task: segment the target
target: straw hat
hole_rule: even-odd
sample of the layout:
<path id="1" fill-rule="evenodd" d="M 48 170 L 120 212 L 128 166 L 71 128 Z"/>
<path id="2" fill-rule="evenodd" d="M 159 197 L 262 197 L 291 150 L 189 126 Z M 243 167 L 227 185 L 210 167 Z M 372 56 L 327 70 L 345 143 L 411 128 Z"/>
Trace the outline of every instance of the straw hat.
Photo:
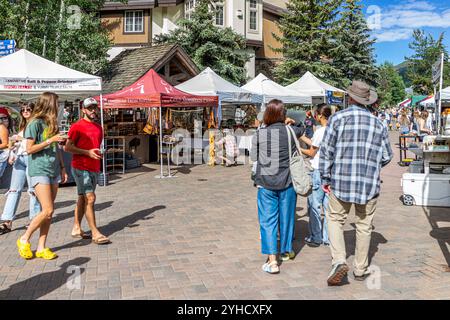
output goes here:
<path id="1" fill-rule="evenodd" d="M 347 90 L 348 95 L 356 101 L 362 105 L 366 106 L 374 104 L 378 99 L 378 95 L 374 88 L 369 86 L 369 85 L 364 82 L 356 80 L 354 80 L 351 85 Z"/>

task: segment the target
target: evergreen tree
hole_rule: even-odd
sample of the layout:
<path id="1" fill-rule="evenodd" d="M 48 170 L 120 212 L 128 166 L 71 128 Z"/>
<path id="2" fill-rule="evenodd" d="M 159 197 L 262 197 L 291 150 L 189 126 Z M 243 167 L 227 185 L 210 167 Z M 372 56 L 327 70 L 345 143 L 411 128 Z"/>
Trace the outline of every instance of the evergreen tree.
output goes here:
<path id="1" fill-rule="evenodd" d="M 340 83 L 342 87 L 347 87 L 353 79 L 361 80 L 375 86 L 378 74 L 375 64 L 374 53 L 374 47 L 375 39 L 371 39 L 370 30 L 365 19 L 360 2 L 360 0 L 345 0 L 342 8 L 341 17 L 339 21 L 339 30 L 337 40 L 337 46 L 333 51 L 335 58 L 335 64 L 342 72 L 344 77 Z"/>
<path id="2" fill-rule="evenodd" d="M 426 35 L 423 30 L 415 30 L 413 34 L 413 40 L 408 46 L 415 52 L 411 57 L 407 57 L 408 67 L 407 77 L 411 81 L 414 91 L 418 94 L 428 95 L 434 93 L 434 87 L 432 81 L 432 66 L 440 59 L 442 52 L 445 54 L 444 75 L 445 85 L 447 85 L 450 78 L 450 66 L 448 61 L 449 54 L 443 42 L 444 38 L 444 32 L 436 39 L 430 34 Z"/>
<path id="3" fill-rule="evenodd" d="M 197 2 L 195 10 L 189 19 L 182 19 L 177 22 L 179 27 L 168 34 L 155 36 L 154 42 L 157 43 L 170 43 L 179 44 L 191 57 L 200 69 L 209 67 L 221 76 L 237 85 L 243 84 L 247 80 L 245 66 L 250 57 L 246 50 L 246 41 L 244 37 L 235 32 L 230 28 L 221 28 L 214 25 L 213 19 L 215 13 L 208 0 L 201 0 Z"/>
<path id="4" fill-rule="evenodd" d="M 338 8 L 342 0 L 290 0 L 287 4 L 287 12 L 283 14 L 278 24 L 278 26 L 283 35 L 279 36 L 273 33 L 274 38 L 282 44 L 281 48 L 272 48 L 275 52 L 279 52 L 283 54 L 284 58 L 281 64 L 277 66 L 275 73 L 279 82 L 283 84 L 288 84 L 293 82 L 303 75 L 306 71 L 310 71 L 318 77 L 337 85 L 344 74 L 333 64 L 333 52 L 336 45 L 337 31 L 337 20 Z"/>
<path id="5" fill-rule="evenodd" d="M 396 105 L 405 99 L 406 95 L 405 89 L 405 85 L 401 76 L 395 68 L 393 64 L 386 62 L 379 69 L 379 73 L 377 90 L 379 95 L 381 106 L 386 107 L 391 107 Z"/>
<path id="6" fill-rule="evenodd" d="M 92 73 L 96 72 L 107 64 L 107 52 L 112 45 L 108 31 L 96 13 L 103 7 L 105 0 L 47 0 L 0 0 L 0 12 L 2 16 L 2 23 L 0 27 L 0 39 L 15 39 L 19 48 L 25 48 L 34 53 L 74 69 L 85 72 Z M 79 8 L 80 12 L 69 9 L 72 8 Z M 124 2 L 126 0 L 117 0 Z"/>

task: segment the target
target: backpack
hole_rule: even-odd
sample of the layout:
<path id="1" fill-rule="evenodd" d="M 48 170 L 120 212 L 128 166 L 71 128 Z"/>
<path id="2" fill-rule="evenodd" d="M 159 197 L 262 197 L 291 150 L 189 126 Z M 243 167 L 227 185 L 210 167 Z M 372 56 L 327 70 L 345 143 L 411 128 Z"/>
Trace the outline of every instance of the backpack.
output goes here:
<path id="1" fill-rule="evenodd" d="M 287 134 L 288 132 L 289 151 L 290 170 L 291 178 L 295 192 L 298 194 L 306 197 L 312 193 L 312 178 L 310 174 L 312 170 L 310 165 L 303 157 L 301 153 L 299 143 L 294 131 L 290 126 L 286 126 Z M 296 146 L 296 151 L 292 154 L 292 148 L 291 139 L 294 139 Z"/>

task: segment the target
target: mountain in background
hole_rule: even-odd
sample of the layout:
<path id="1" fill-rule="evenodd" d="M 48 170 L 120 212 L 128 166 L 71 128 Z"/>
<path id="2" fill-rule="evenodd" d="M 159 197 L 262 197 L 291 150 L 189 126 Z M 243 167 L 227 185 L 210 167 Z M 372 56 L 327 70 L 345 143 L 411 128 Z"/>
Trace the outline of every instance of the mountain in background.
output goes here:
<path id="1" fill-rule="evenodd" d="M 403 79 L 406 87 L 410 87 L 411 86 L 411 82 L 408 78 L 407 75 L 407 71 L 409 63 L 406 61 L 405 61 L 400 64 L 394 67 L 396 71 L 398 71 L 401 76 Z"/>

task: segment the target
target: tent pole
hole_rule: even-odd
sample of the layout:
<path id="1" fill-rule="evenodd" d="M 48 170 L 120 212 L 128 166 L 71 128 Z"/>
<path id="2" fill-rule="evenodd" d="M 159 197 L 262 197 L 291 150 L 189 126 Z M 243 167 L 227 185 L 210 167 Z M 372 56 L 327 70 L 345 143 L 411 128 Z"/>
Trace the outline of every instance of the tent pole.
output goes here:
<path id="1" fill-rule="evenodd" d="M 164 178 L 163 173 L 163 167 L 162 150 L 162 137 L 163 139 L 162 130 L 162 106 L 160 106 L 159 124 L 160 128 L 160 156 L 160 177 L 161 179 Z"/>
<path id="2" fill-rule="evenodd" d="M 106 153 L 105 142 L 105 137 L 104 122 L 103 103 L 103 96 L 101 92 L 100 97 L 100 101 L 101 117 L 102 137 L 102 144 L 101 151 L 102 149 L 103 176 L 103 186 L 105 187 L 107 185 L 106 172 L 105 151 Z"/>

